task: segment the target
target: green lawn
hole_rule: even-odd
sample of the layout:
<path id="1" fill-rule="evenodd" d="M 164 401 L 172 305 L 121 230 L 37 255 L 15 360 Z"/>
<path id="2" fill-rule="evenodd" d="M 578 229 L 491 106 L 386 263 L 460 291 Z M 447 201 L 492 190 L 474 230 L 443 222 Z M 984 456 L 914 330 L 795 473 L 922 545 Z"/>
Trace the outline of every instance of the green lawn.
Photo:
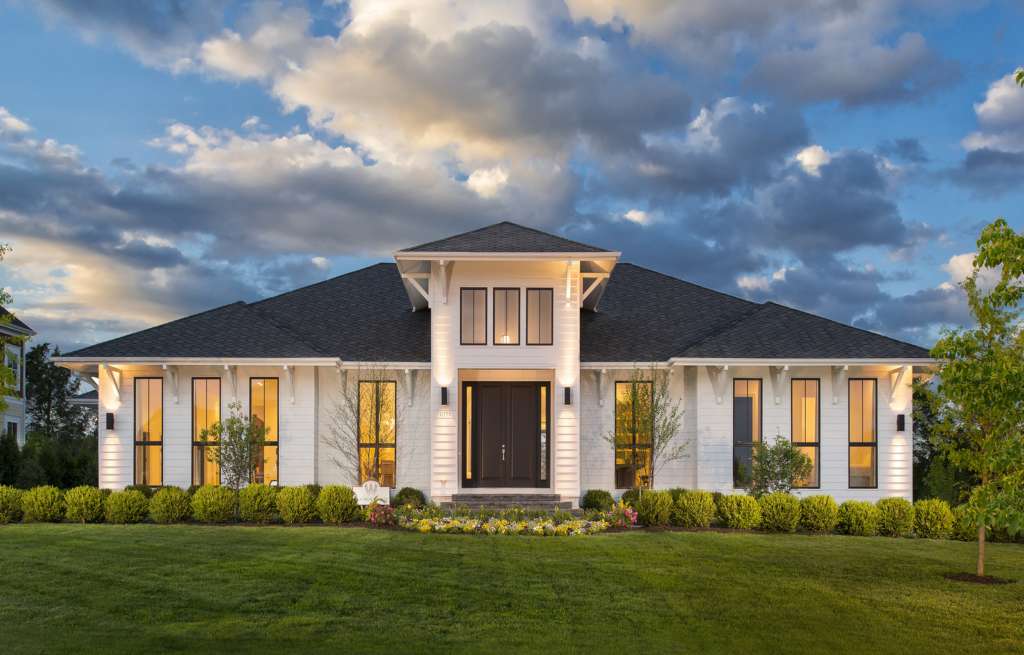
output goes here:
<path id="1" fill-rule="evenodd" d="M 983 586 L 945 580 L 943 573 L 972 570 L 975 545 L 949 541 L 673 532 L 616 534 L 569 538 L 461 536 L 360 529 L 266 527 L 0 525 L 0 653 L 126 652 L 452 652 L 576 651 L 581 652 L 812 652 L 901 653 L 1020 652 L 1024 645 L 1024 546 L 990 544 L 990 574 L 1021 580 L 1011 585 Z"/>

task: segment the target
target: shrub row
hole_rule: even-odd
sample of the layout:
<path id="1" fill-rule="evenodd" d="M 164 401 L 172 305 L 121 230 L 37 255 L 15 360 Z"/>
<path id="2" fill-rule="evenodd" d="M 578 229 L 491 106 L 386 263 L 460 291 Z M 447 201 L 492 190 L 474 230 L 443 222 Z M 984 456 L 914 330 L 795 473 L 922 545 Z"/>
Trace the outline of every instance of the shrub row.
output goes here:
<path id="1" fill-rule="evenodd" d="M 16 522 L 53 522 L 64 521 L 86 523 L 104 522 L 122 524 L 139 523 L 148 519 L 159 524 L 180 523 L 191 519 L 203 523 L 227 523 L 237 521 L 265 524 L 279 519 L 287 524 L 309 523 L 318 520 L 332 525 L 366 519 L 378 524 L 391 522 L 389 517 L 381 517 L 379 508 L 374 515 L 359 506 L 353 490 L 346 486 L 328 486 L 321 489 L 314 485 L 280 488 L 253 483 L 238 492 L 223 486 L 198 486 L 186 491 L 174 486 L 164 487 L 157 490 L 133 486 L 112 492 L 87 486 L 76 487 L 64 492 L 52 486 L 36 487 L 27 491 L 0 485 L 0 524 Z M 412 491 L 422 494 L 416 490 L 405 490 L 406 505 L 415 506 L 424 504 Z"/>
<path id="2" fill-rule="evenodd" d="M 662 491 L 630 491 L 623 495 L 623 501 L 636 508 L 639 524 L 647 526 L 662 526 L 673 525 L 690 528 L 707 528 L 715 521 L 722 526 L 735 529 L 759 529 L 771 532 L 795 532 L 799 530 L 821 534 L 838 533 L 859 536 L 880 535 L 894 537 L 948 538 L 952 536 L 966 540 L 975 539 L 977 529 L 966 506 L 957 507 L 954 512 L 945 501 L 936 499 L 922 500 L 912 504 L 904 498 L 886 498 L 876 502 L 849 500 L 838 505 L 831 496 L 817 495 L 800 498 L 784 492 L 770 493 L 757 498 L 746 494 L 721 495 L 707 492 L 673 489 Z M 607 492 L 592 490 L 584 495 L 581 506 L 587 509 L 600 510 L 610 505 L 611 497 Z"/>

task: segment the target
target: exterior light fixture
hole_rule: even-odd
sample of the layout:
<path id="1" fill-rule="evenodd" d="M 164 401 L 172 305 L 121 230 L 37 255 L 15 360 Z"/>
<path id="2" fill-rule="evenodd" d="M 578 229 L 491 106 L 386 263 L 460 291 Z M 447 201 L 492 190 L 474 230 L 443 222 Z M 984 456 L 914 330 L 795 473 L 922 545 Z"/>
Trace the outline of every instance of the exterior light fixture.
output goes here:
<path id="1" fill-rule="evenodd" d="M 572 395 L 571 391 L 571 387 L 566 386 L 564 389 L 564 405 L 571 405 Z"/>
<path id="2" fill-rule="evenodd" d="M 449 403 L 448 394 L 448 387 L 444 385 L 441 389 L 441 405 L 446 407 Z"/>
<path id="3" fill-rule="evenodd" d="M 896 430 L 899 432 L 904 432 L 906 428 L 905 427 L 905 414 L 898 414 L 896 418 L 897 419 L 896 424 Z"/>
<path id="4" fill-rule="evenodd" d="M 115 430 L 115 421 L 113 412 L 107 412 L 105 416 L 106 430 Z"/>

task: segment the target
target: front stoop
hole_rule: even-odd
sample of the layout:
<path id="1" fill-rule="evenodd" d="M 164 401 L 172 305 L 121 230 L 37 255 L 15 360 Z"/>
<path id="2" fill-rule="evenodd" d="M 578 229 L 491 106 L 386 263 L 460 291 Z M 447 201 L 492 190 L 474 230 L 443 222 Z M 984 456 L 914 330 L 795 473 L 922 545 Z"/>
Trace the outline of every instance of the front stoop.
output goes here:
<path id="1" fill-rule="evenodd" d="M 441 503 L 442 508 L 449 509 L 455 506 L 472 510 L 483 509 L 502 509 L 514 507 L 518 507 L 529 510 L 572 510 L 572 503 L 568 501 L 562 501 L 560 495 L 555 494 L 453 494 L 451 502 Z"/>

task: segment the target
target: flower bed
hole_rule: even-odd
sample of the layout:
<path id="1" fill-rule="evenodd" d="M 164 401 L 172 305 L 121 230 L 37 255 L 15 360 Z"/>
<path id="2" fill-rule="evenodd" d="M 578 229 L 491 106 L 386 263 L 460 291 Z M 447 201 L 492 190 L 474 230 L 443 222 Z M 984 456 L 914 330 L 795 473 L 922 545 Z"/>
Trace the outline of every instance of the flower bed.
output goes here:
<path id="1" fill-rule="evenodd" d="M 552 517 L 523 520 L 512 520 L 494 517 L 487 519 L 483 519 L 466 516 L 446 516 L 437 518 L 427 517 L 418 518 L 406 515 L 399 520 L 399 527 L 424 533 L 482 534 L 495 535 L 567 536 L 586 535 L 606 531 L 610 524 L 604 520 L 573 519 L 560 521 Z"/>

